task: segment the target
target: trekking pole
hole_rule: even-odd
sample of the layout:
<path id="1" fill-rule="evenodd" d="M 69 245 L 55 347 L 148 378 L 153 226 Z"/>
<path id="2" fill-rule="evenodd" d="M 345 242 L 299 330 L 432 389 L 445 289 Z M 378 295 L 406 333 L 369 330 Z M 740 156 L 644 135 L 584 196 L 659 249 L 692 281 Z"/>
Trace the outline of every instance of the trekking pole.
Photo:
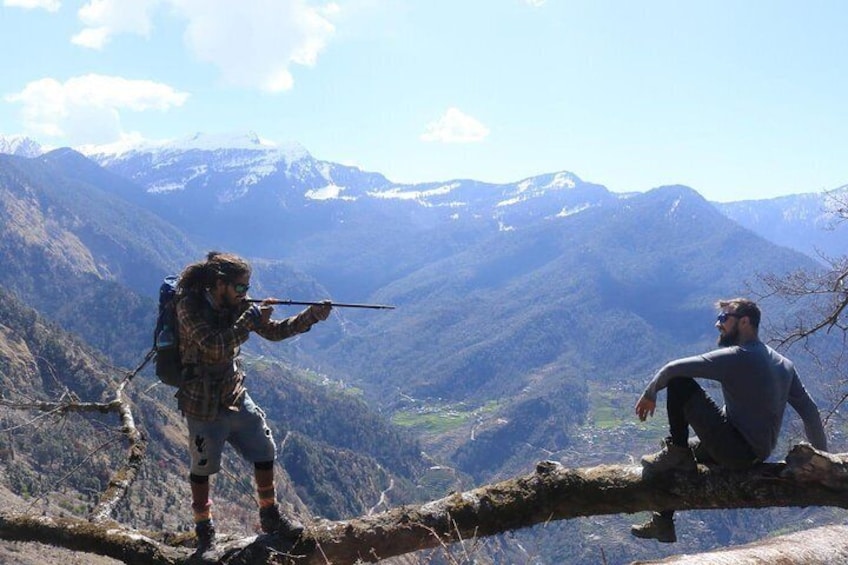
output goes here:
<path id="1" fill-rule="evenodd" d="M 247 299 L 247 302 L 254 303 L 265 303 L 269 305 L 320 305 L 325 303 L 318 301 L 299 301 L 291 300 L 269 299 Z M 370 304 L 347 303 L 335 302 L 330 302 L 331 307 L 356 308 L 379 309 L 395 309 L 394 305 Z"/>
<path id="2" fill-rule="evenodd" d="M 148 352 L 141 363 L 132 371 L 127 373 L 124 378 L 122 382 L 127 382 L 132 380 L 147 364 L 151 359 L 153 359 L 156 353 L 156 348 L 154 345 Z"/>

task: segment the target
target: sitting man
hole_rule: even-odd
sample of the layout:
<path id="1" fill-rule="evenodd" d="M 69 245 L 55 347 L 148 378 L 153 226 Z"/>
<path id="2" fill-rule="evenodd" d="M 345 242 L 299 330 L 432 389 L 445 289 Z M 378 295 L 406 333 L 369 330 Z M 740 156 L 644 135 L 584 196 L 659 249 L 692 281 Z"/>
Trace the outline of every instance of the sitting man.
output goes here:
<path id="1" fill-rule="evenodd" d="M 817 407 L 800 380 L 793 363 L 759 340 L 758 331 L 761 315 L 759 307 L 748 299 L 736 298 L 717 302 L 720 311 L 715 325 L 719 332 L 718 349 L 699 355 L 671 361 L 657 372 L 637 402 L 634 410 L 642 422 L 655 413 L 657 391 L 667 388 L 667 411 L 670 433 L 661 452 L 641 458 L 644 472 L 651 473 L 675 470 L 695 471 L 698 462 L 715 464 L 732 469 L 745 469 L 767 459 L 776 445 L 787 403 L 801 416 L 807 439 L 816 449 L 827 450 L 826 437 Z M 631 532 L 634 536 L 669 543 L 677 541 L 672 510 L 654 513 L 647 523 L 633 526 Z M 696 377 L 720 382 L 726 405 L 720 409 L 695 380 Z M 699 437 L 689 442 L 689 426 Z"/>

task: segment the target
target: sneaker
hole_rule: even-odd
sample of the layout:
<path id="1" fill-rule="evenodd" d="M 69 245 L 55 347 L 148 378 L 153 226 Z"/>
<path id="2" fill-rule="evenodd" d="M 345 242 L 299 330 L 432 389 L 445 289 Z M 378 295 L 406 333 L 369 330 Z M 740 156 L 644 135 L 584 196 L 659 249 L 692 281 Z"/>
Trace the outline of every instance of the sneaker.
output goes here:
<path id="1" fill-rule="evenodd" d="M 650 520 L 643 524 L 639 525 L 633 525 L 631 528 L 631 534 L 636 537 L 644 539 L 655 539 L 660 542 L 667 543 L 673 543 L 677 541 L 675 528 L 673 518 L 669 517 L 665 517 L 658 513 L 654 512 Z"/>
<path id="2" fill-rule="evenodd" d="M 215 536 L 216 534 L 214 524 L 212 520 L 205 520 L 195 524 L 195 532 L 197 540 L 197 547 L 195 555 L 202 556 L 214 552 L 216 548 L 215 541 Z"/>
<path id="3" fill-rule="evenodd" d="M 661 472 L 674 470 L 692 472 L 697 470 L 697 464 L 692 451 L 689 447 L 683 447 L 672 444 L 670 440 L 666 439 L 663 443 L 663 449 L 657 453 L 643 456 L 641 460 L 644 471 L 653 472 Z"/>
<path id="4" fill-rule="evenodd" d="M 280 511 L 278 503 L 271 506 L 260 508 L 260 523 L 262 531 L 269 534 L 277 534 L 283 537 L 294 539 L 299 538 L 304 532 L 304 525 L 292 516 L 284 516 Z"/>

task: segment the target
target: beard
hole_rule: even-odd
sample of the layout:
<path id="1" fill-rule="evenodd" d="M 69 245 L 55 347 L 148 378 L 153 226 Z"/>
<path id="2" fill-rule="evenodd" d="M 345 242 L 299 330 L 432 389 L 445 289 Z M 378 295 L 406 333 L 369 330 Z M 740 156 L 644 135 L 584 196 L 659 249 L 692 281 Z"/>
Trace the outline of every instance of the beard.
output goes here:
<path id="1" fill-rule="evenodd" d="M 738 345 L 739 341 L 739 333 L 738 328 L 735 324 L 731 331 L 724 333 L 719 335 L 717 342 L 720 347 L 732 346 L 733 345 Z"/>
<path id="2" fill-rule="evenodd" d="M 246 298 L 232 297 L 229 295 L 225 295 L 224 300 L 226 308 L 230 309 L 234 309 L 238 307 Z"/>

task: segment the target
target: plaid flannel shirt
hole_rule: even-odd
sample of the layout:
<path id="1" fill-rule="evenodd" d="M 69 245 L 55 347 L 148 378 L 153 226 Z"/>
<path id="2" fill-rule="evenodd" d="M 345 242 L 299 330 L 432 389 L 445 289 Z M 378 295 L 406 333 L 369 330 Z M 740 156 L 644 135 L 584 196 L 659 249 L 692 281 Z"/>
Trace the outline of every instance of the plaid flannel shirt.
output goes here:
<path id="1" fill-rule="evenodd" d="M 216 309 L 208 292 L 202 295 L 194 293 L 186 296 L 179 301 L 176 308 L 180 338 L 179 344 L 182 361 L 195 375 L 183 384 L 176 394 L 180 410 L 188 417 L 204 421 L 214 420 L 221 409 L 238 411 L 246 389 L 244 381 L 245 376 L 238 360 L 241 344 L 248 340 L 251 330 L 270 341 L 278 341 L 306 331 L 318 320 L 306 309 L 297 315 L 281 320 L 272 320 L 264 326 L 256 326 L 253 317 L 246 313 L 251 306 L 246 302 L 232 309 Z"/>

